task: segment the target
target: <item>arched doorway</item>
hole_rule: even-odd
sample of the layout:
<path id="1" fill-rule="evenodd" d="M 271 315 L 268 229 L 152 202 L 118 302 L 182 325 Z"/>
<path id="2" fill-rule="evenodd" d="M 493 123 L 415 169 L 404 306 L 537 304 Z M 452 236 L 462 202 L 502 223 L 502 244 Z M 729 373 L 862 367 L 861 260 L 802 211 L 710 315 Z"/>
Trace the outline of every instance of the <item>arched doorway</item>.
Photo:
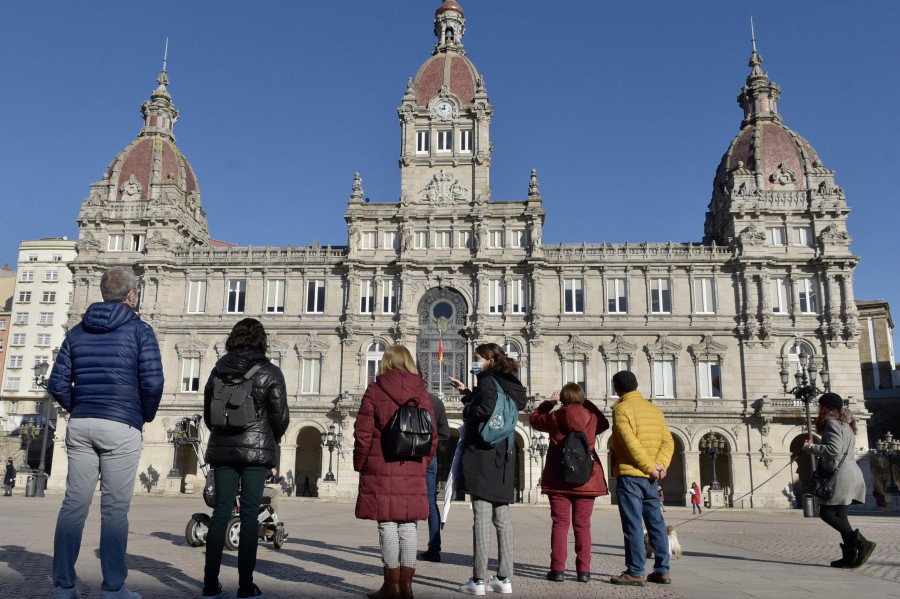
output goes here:
<path id="1" fill-rule="evenodd" d="M 733 491 L 732 474 L 732 453 L 729 443 L 723 435 L 716 433 L 709 433 L 702 438 L 707 439 L 711 434 L 720 446 L 720 452 L 715 457 L 715 470 L 713 466 L 713 458 L 700 446 L 700 485 L 702 489 L 713 486 L 716 482 L 724 494 L 726 505 L 730 505 L 730 499 Z"/>
<path id="2" fill-rule="evenodd" d="M 807 438 L 806 434 L 800 433 L 791 442 L 789 446 L 792 459 L 796 461 L 792 464 L 791 483 L 791 487 L 795 500 L 795 506 L 802 509 L 802 495 L 805 494 L 806 484 L 810 477 L 813 470 L 812 461 L 809 454 L 805 453 L 802 448 Z"/>
<path id="3" fill-rule="evenodd" d="M 467 341 L 463 332 L 466 322 L 468 307 L 464 298 L 459 292 L 451 288 L 439 287 L 427 291 L 419 303 L 418 310 L 420 332 L 417 339 L 416 354 L 420 375 L 425 379 L 429 392 L 441 396 L 455 392 L 448 380 L 448 375 L 466 381 Z M 443 350 L 443 360 L 439 359 L 441 345 Z M 443 331 L 439 327 L 446 327 Z"/>
<path id="4" fill-rule="evenodd" d="M 193 446 L 189 444 L 180 444 L 177 451 L 175 464 L 181 476 L 181 485 L 180 492 L 184 493 L 192 482 L 200 479 L 201 474 L 196 453 Z"/>
<path id="5" fill-rule="evenodd" d="M 665 505 L 672 505 L 681 506 L 685 505 L 685 496 L 687 492 L 685 478 L 684 446 L 681 440 L 678 436 L 673 434 L 674 446 L 673 456 L 664 479 L 660 482 L 660 486 L 663 492 L 665 500 Z"/>
<path id="6" fill-rule="evenodd" d="M 294 479 L 296 486 L 296 496 L 318 497 L 318 485 L 322 475 L 321 471 L 322 459 L 321 432 L 316 427 L 308 426 L 301 429 L 297 437 L 297 444 L 294 474 Z"/>
<path id="7" fill-rule="evenodd" d="M 613 468 L 615 461 L 615 457 L 612 445 L 612 437 L 610 436 L 607 442 L 607 463 L 606 470 L 608 490 L 610 498 L 611 504 L 616 505 L 617 501 L 616 476 L 615 478 Z"/>

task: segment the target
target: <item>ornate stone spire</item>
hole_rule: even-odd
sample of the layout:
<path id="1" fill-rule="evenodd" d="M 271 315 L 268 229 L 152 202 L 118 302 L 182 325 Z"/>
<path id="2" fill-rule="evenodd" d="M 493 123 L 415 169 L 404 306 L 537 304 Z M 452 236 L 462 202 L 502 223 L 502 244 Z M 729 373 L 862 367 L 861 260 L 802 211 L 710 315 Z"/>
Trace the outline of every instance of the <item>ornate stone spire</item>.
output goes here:
<path id="1" fill-rule="evenodd" d="M 171 102 L 171 97 L 166 87 L 169 83 L 166 69 L 168 40 L 166 40 L 166 50 L 164 56 L 162 71 L 157 78 L 158 87 L 152 92 L 150 101 L 145 101 L 141 107 L 141 112 L 144 119 L 144 126 L 138 136 L 162 136 L 174 141 L 173 126 L 178 119 L 179 113 Z"/>
<path id="2" fill-rule="evenodd" d="M 462 8 L 455 0 L 443 0 L 441 6 L 435 11 L 434 30 L 438 40 L 434 53 L 446 52 L 451 49 L 464 54 L 461 39 L 465 32 L 465 20 Z"/>
<path id="3" fill-rule="evenodd" d="M 776 84 L 769 81 L 767 73 L 761 69 L 762 58 L 757 51 L 755 36 L 751 18 L 751 31 L 752 51 L 748 66 L 752 67 L 745 84 L 737 98 L 739 105 L 744 109 L 744 119 L 741 124 L 742 128 L 749 124 L 765 121 L 781 123 L 782 119 L 777 110 L 777 102 L 780 97 L 780 87 Z"/>

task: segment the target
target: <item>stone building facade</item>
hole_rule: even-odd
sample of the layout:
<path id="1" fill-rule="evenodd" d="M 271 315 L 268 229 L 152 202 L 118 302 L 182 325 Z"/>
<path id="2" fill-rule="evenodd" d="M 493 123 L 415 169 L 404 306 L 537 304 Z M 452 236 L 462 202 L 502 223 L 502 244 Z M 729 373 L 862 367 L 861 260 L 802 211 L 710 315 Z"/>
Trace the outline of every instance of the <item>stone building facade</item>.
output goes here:
<path id="1" fill-rule="evenodd" d="M 72 266 L 76 289 L 70 325 L 99 294 L 99 276 L 110 264 L 135 264 L 143 279 L 140 313 L 159 335 L 167 381 L 159 418 L 146 427 L 141 473 L 169 471 L 174 455 L 166 435 L 178 419 L 201 411 L 203 385 L 233 323 L 246 315 L 261 319 L 270 333 L 270 357 L 283 368 L 289 388 L 292 421 L 281 447 L 281 470 L 319 496 L 354 496 L 358 482 L 350 461 L 354 413 L 387 345 L 397 343 L 410 347 L 431 390 L 444 396 L 455 437 L 439 454 L 440 478 L 445 479 L 460 422 L 461 403 L 446 382 L 449 374 L 465 380 L 475 345 L 496 341 L 517 358 L 534 406 L 566 382 L 582 383 L 589 398 L 607 410 L 615 400 L 608 380 L 620 368 L 634 371 L 645 394 L 664 410 L 676 441 L 676 454 L 663 488 L 670 503 L 683 502 L 690 483 L 711 484 L 714 464 L 698 447 L 702 436 L 713 431 L 725 444 L 714 468 L 726 501 L 745 507 L 790 505 L 798 473 L 794 464 L 750 495 L 750 490 L 778 472 L 800 448 L 805 423 L 803 406 L 783 392 L 779 371 L 796 369 L 800 353 L 813 357 L 818 369 L 829 369 L 835 392 L 861 397 L 858 317 L 853 295 L 853 272 L 858 260 L 850 251 L 845 196 L 808 142 L 783 124 L 777 106 L 781 88 L 768 80 L 755 47 L 750 58 L 751 71 L 737 99 L 744 112 L 739 131 L 718 166 L 703 239 L 690 243 L 542 243 L 545 213 L 536 171 L 523 184 L 520 200 L 494 201 L 490 184 L 492 107 L 484 79 L 464 51 L 465 14 L 457 2 L 444 0 L 433 21 L 437 43 L 400 98 L 400 199 L 396 202 L 367 202 L 360 175 L 354 179 L 345 216 L 348 237 L 331 245 L 236 247 L 211 240 L 195 174 L 175 143 L 173 127 L 178 118 L 164 69 L 150 100 L 143 104 L 144 128 L 113 161 L 80 208 L 78 255 Z M 516 433 L 519 499 L 536 502 L 542 456 L 524 413 Z M 181 472 L 196 473 L 196 461 L 186 447 L 175 455 Z M 341 445 L 331 454 L 320 439 L 332 424 L 341 436 Z M 597 443 L 609 474 L 609 431 Z M 439 338 L 443 340 L 444 360 L 437 360 Z M 336 481 L 323 481 L 330 469 Z"/>

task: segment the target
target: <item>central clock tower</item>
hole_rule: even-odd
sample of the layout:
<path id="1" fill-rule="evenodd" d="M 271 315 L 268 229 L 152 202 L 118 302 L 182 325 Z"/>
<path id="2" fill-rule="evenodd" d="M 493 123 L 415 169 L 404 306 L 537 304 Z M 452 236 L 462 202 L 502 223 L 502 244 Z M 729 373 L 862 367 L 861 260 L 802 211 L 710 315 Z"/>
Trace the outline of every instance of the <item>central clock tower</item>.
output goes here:
<path id="1" fill-rule="evenodd" d="M 467 57 L 462 44 L 465 27 L 464 13 L 459 4 L 452 0 L 444 0 L 435 13 L 434 27 L 437 43 L 432 55 L 409 81 L 398 112 L 401 125 L 401 202 L 453 203 L 462 201 L 481 203 L 490 199 L 489 171 L 491 156 L 489 129 L 492 111 L 482 77 Z"/>

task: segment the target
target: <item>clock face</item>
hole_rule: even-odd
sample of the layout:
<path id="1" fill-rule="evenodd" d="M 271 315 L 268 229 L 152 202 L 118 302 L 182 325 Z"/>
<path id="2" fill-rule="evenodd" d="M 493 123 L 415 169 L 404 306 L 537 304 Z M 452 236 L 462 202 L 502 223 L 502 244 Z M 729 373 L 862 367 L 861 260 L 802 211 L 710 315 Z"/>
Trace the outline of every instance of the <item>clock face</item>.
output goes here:
<path id="1" fill-rule="evenodd" d="M 452 104 L 446 101 L 442 101 L 437 105 L 436 109 L 436 113 L 442 118 L 446 118 L 450 116 L 453 112 L 453 108 Z"/>

